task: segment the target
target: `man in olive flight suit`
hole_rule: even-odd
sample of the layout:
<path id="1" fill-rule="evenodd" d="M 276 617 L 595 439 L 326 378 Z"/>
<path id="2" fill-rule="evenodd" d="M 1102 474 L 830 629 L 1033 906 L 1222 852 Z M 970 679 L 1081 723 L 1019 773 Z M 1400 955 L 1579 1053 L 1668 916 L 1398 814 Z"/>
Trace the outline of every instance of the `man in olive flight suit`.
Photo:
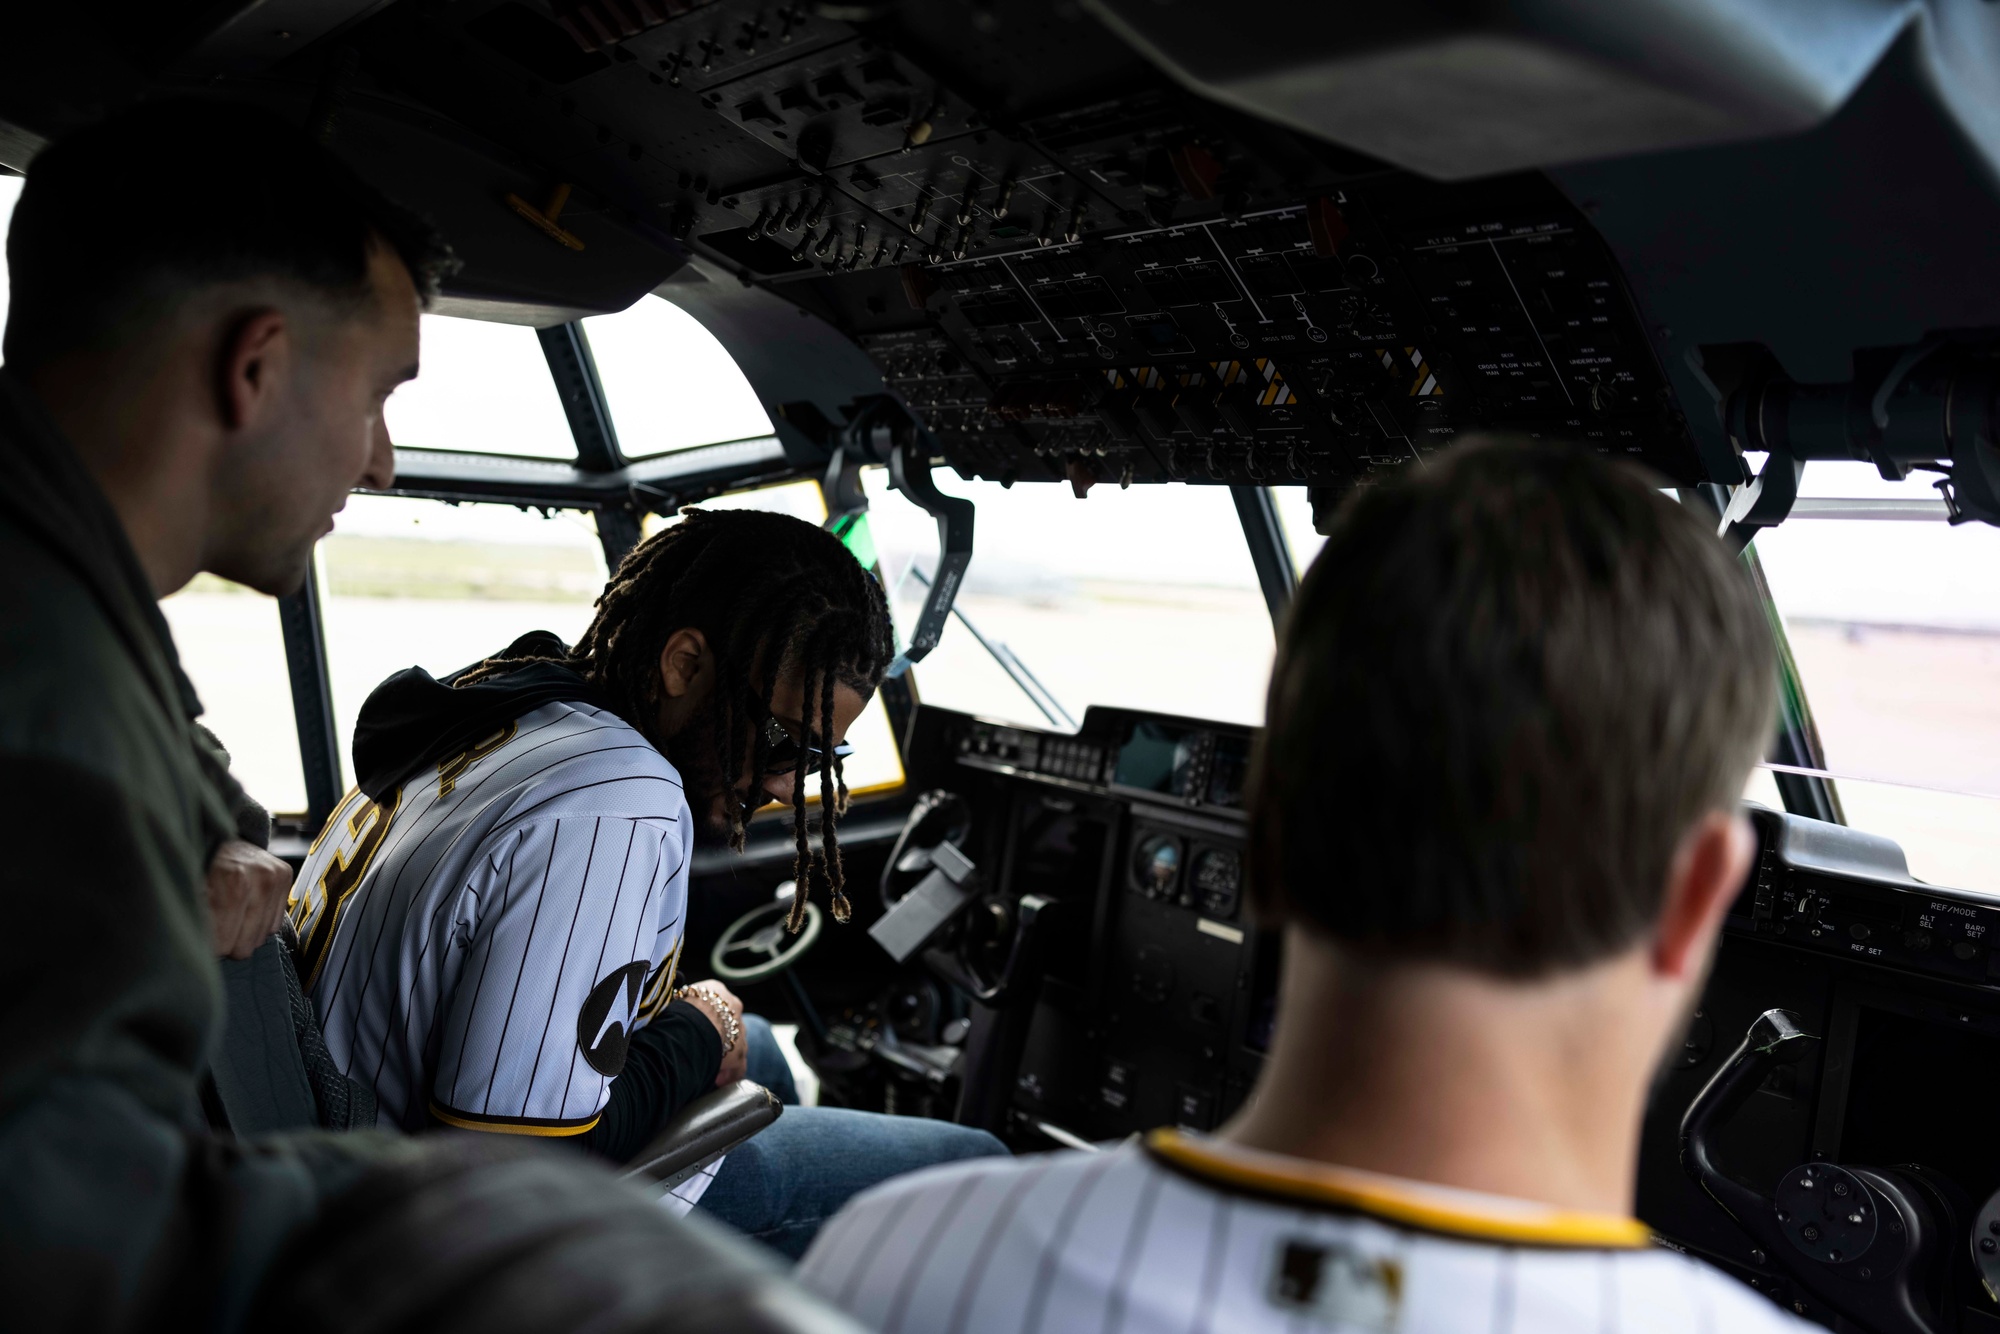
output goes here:
<path id="1" fill-rule="evenodd" d="M 282 124 L 219 109 L 179 107 L 96 128 L 46 151 L 32 167 L 8 237 L 12 290 L 0 384 L 0 820 L 10 926 L 0 937 L 0 1317 L 24 1327 L 115 1327 L 162 1322 L 172 1311 L 229 1324 L 288 1228 L 367 1160 L 369 1140 L 324 1138 L 264 1152 L 209 1136 L 201 1086 L 222 1017 L 217 953 L 242 954 L 270 931 L 284 865 L 244 845 L 233 784 L 192 721 L 200 710 L 156 601 L 205 569 L 273 594 L 291 592 L 349 488 L 391 480 L 381 401 L 417 368 L 418 279 L 433 264 L 427 233 Z M 254 190 L 241 169 L 261 155 Z M 209 909 L 210 869 L 223 896 Z"/>
<path id="2" fill-rule="evenodd" d="M 378 1132 L 232 1138 L 213 1080 L 223 1015 L 217 955 L 248 956 L 281 916 L 289 871 L 254 845 L 256 815 L 193 720 L 201 712 L 156 601 L 205 570 L 276 596 L 300 587 L 316 543 L 352 488 L 390 485 L 394 458 L 381 413 L 389 392 L 417 373 L 420 310 L 449 256 L 424 224 L 376 194 L 314 140 L 270 114 L 211 102 L 145 105 L 60 141 L 32 163 L 7 242 L 13 288 L 0 377 L 0 886 L 9 914 L 0 938 L 0 1326 L 73 1329 L 384 1328 L 382 1308 L 451 1297 L 426 1329 L 567 1329 L 608 1307 L 642 1316 L 671 1300 L 686 1329 L 706 1328 L 696 1297 L 767 1280 L 640 1196 L 570 1163 L 481 1146 L 431 1146 Z M 685 1277 L 670 1294 L 628 1262 L 635 1245 Z"/>

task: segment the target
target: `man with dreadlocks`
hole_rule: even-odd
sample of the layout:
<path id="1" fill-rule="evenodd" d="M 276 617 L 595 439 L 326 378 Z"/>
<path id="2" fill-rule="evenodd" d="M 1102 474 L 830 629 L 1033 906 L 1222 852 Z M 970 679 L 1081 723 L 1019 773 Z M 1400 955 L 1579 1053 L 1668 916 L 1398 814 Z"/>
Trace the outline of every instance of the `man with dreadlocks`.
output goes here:
<path id="1" fill-rule="evenodd" d="M 353 742 L 358 787 L 335 812 L 302 868 L 290 904 L 306 981 L 336 1064 L 375 1089 L 383 1118 L 414 1132 L 439 1125 L 563 1139 L 618 1162 L 630 1159 L 673 1112 L 706 1089 L 750 1075 L 795 1102 L 791 1078 L 767 1027 L 716 981 L 676 987 L 695 821 L 741 850 L 747 819 L 769 800 L 790 803 L 797 853 L 794 925 L 822 885 L 836 919 L 848 917 L 836 827 L 846 799 L 840 742 L 882 678 L 894 649 L 882 588 L 834 536 L 799 520 L 766 512 L 689 510 L 680 522 L 634 547 L 603 592 L 593 621 L 574 650 L 542 631 L 440 682 L 414 666 L 383 682 L 364 705 Z M 945 1122 L 796 1107 L 714 1169 L 676 1188 L 675 1194 L 795 1257 L 850 1195 L 883 1179 L 938 1162 L 1004 1152 L 989 1134 Z M 821 802 L 819 845 L 808 839 L 805 794 L 816 775 Z"/>

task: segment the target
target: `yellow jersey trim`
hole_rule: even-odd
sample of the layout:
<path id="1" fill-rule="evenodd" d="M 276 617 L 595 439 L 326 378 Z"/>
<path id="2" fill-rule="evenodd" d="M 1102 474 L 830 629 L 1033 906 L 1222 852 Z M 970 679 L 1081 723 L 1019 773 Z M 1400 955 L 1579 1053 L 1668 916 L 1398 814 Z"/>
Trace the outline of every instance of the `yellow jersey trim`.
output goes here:
<path id="1" fill-rule="evenodd" d="M 452 1127 L 483 1132 L 548 1137 L 571 1137 L 589 1132 L 601 1118 L 601 1113 L 582 1121 L 559 1122 L 536 1121 L 519 1118 L 499 1118 L 477 1117 L 449 1109 L 433 1100 L 429 1105 L 431 1116 Z"/>
<path id="2" fill-rule="evenodd" d="M 655 975 L 651 985 L 642 998 L 638 1012 L 639 1016 L 649 1022 L 671 1001 L 674 989 L 673 983 L 685 938 L 684 934 L 676 943 L 673 951 L 662 963 Z"/>
<path id="3" fill-rule="evenodd" d="M 1413 1182 L 1359 1170 L 1292 1159 L 1231 1146 L 1212 1146 L 1170 1129 L 1152 1131 L 1145 1143 L 1148 1151 L 1164 1163 L 1198 1179 L 1259 1194 L 1362 1213 L 1392 1224 L 1483 1242 L 1572 1248 L 1639 1249 L 1652 1245 L 1652 1231 L 1634 1218 L 1577 1212 Z"/>

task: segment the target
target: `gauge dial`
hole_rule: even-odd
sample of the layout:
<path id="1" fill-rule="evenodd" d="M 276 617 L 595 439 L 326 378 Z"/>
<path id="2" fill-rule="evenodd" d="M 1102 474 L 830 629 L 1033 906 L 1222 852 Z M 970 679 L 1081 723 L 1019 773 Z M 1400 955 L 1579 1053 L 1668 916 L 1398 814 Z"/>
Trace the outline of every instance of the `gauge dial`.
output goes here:
<path id="1" fill-rule="evenodd" d="M 1392 337 L 1395 325 L 1394 318 L 1390 311 L 1379 303 L 1362 296 L 1350 295 L 1338 298 L 1336 305 L 1338 313 L 1336 324 L 1346 335 L 1363 340 L 1379 337 Z"/>
<path id="2" fill-rule="evenodd" d="M 1141 839 L 1135 846 L 1132 859 L 1133 886 L 1150 898 L 1169 898 L 1174 894 L 1182 863 L 1181 841 L 1169 835 L 1154 834 Z"/>
<path id="3" fill-rule="evenodd" d="M 1212 917 L 1222 918 L 1234 915 L 1240 894 L 1242 875 L 1241 856 L 1233 849 L 1212 848 L 1201 852 L 1194 860 L 1192 871 L 1193 884 L 1198 904 L 1203 913 Z"/>

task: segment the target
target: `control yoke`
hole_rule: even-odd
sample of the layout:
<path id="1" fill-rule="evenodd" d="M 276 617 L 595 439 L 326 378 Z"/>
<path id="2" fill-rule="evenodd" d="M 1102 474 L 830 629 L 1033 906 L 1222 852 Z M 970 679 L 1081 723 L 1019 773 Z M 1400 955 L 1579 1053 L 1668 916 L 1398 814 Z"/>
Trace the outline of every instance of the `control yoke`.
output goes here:
<path id="1" fill-rule="evenodd" d="M 829 472 L 829 479 L 841 479 L 863 462 L 887 464 L 892 486 L 936 519 L 941 553 L 926 598 L 909 643 L 887 671 L 896 677 L 937 646 L 973 553 L 974 505 L 970 500 L 946 495 L 937 488 L 931 470 L 941 449 L 928 430 L 899 400 L 884 394 L 861 399 L 853 408 Z M 836 481 L 841 504 L 851 506 L 856 487 Z"/>
<path id="2" fill-rule="evenodd" d="M 1942 1297 L 1950 1262 L 1947 1238 L 1955 1231 L 1951 1200 L 1918 1169 L 1845 1167 L 1824 1161 L 1810 1161 L 1783 1174 L 1773 1194 L 1761 1193 L 1725 1174 L 1717 1163 L 1718 1133 L 1777 1067 L 1796 1063 L 1816 1039 L 1803 1031 L 1798 1016 L 1775 1008 L 1757 1017 L 1730 1058 L 1690 1105 L 1680 1128 L 1681 1161 L 1686 1171 L 1799 1286 L 1842 1315 L 1877 1334 L 1943 1334 Z"/>
<path id="3" fill-rule="evenodd" d="M 1740 549 L 1758 529 L 1779 524 L 1791 511 L 1806 462 L 1816 459 L 1870 461 L 1887 480 L 1900 480 L 1917 468 L 1943 473 L 1937 484 L 1952 524 L 1976 520 L 2000 526 L 2000 341 L 1990 331 L 1938 334 L 1912 346 L 1857 350 L 1849 382 L 1801 385 L 1788 377 L 1767 348 L 1745 344 L 1702 348 L 1697 370 L 1716 400 L 1725 433 L 1739 452 L 1767 452 L 1765 467 L 1736 490 L 1721 523 L 1723 533 Z"/>
<path id="4" fill-rule="evenodd" d="M 869 928 L 869 935 L 900 964 L 921 953 L 929 970 L 982 1005 L 1000 1008 L 1033 987 L 1040 975 L 1041 959 L 1060 916 L 1055 901 L 1027 894 L 1011 905 L 990 892 L 978 868 L 960 848 L 971 830 L 970 810 L 962 797 L 936 789 L 919 796 L 887 861 L 880 881 L 885 913 Z M 993 976 L 973 958 L 987 947 L 1004 947 L 1005 957 Z"/>

